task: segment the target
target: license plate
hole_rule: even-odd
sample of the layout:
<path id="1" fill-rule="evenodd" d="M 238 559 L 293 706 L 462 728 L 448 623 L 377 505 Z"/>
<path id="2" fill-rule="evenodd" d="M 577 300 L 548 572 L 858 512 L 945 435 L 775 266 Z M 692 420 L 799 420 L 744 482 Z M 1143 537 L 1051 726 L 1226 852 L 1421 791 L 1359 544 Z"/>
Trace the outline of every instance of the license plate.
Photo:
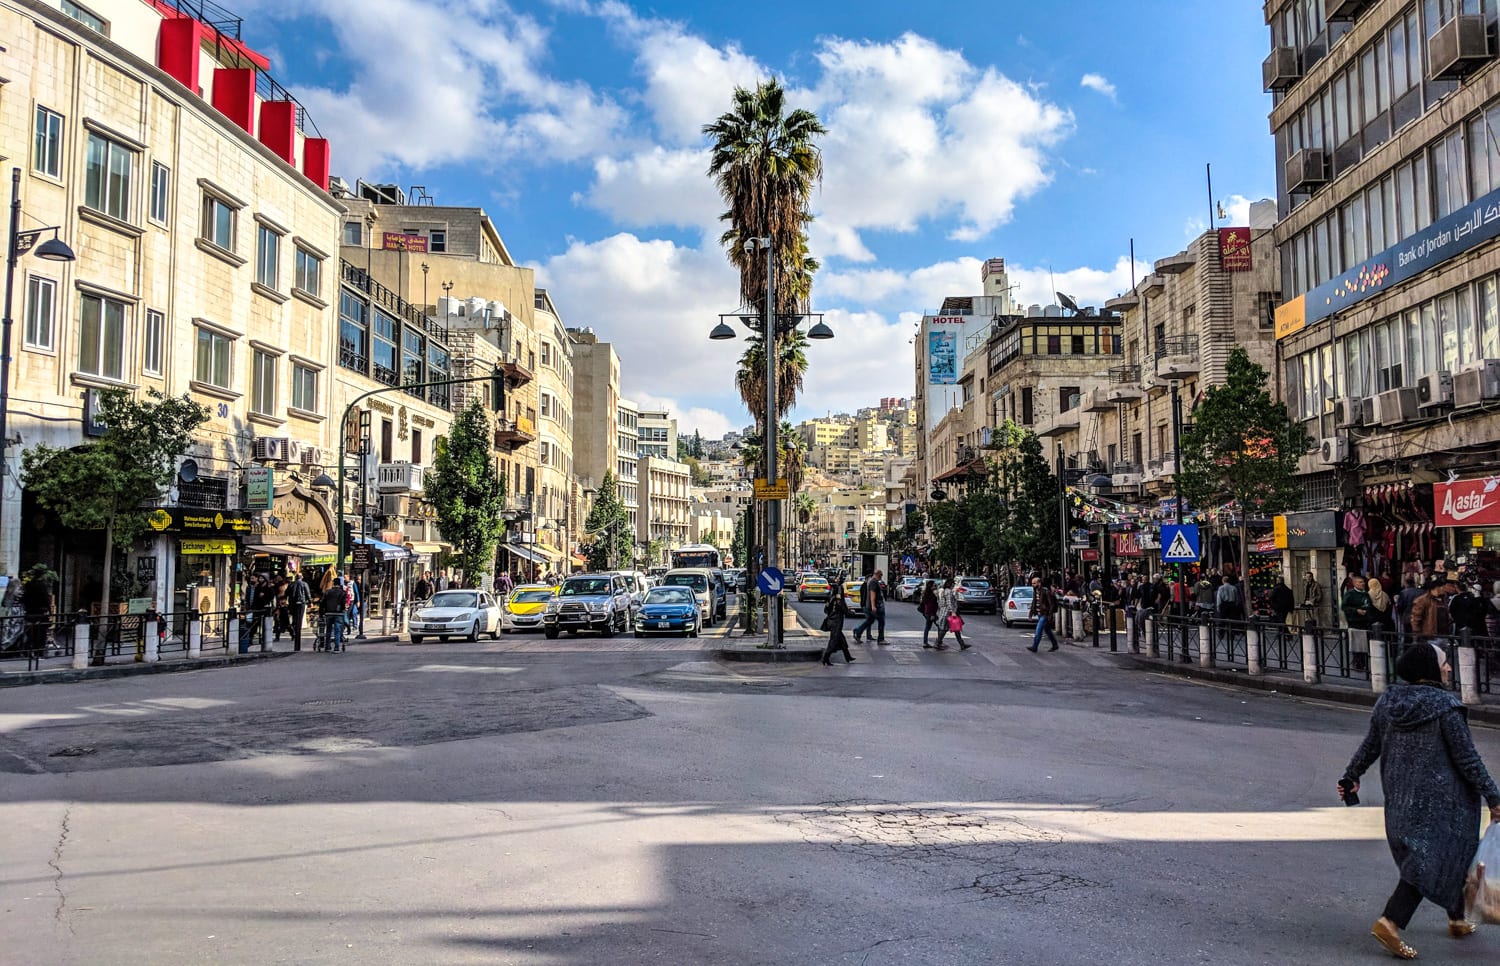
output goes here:
<path id="1" fill-rule="evenodd" d="M 670 622 L 666 621 L 656 621 L 651 623 L 651 627 L 658 629 L 668 628 L 670 626 Z"/>

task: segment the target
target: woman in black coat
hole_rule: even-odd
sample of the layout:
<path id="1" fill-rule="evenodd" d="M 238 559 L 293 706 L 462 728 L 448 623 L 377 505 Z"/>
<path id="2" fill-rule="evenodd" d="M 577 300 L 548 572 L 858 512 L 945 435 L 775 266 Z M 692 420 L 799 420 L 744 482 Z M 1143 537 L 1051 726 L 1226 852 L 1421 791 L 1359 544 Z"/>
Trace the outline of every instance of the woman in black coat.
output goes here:
<path id="1" fill-rule="evenodd" d="M 830 636 L 822 656 L 822 664 L 831 666 L 830 658 L 835 652 L 842 651 L 846 663 L 851 663 L 855 660 L 851 655 L 843 629 L 845 617 L 851 615 L 841 590 L 841 586 L 836 584 L 825 607 L 826 626 Z"/>
<path id="2" fill-rule="evenodd" d="M 1451 672 L 1445 651 L 1434 645 L 1417 644 L 1406 649 L 1395 667 L 1400 680 L 1380 697 L 1374 709 L 1368 734 L 1346 769 L 1338 794 L 1359 790 L 1358 779 L 1376 759 L 1380 759 L 1387 839 L 1400 873 L 1399 883 L 1371 933 L 1396 958 L 1413 959 L 1417 953 L 1400 937 L 1424 897 L 1448 913 L 1450 934 L 1458 939 L 1471 934 L 1476 927 L 1465 919 L 1464 881 L 1478 846 L 1481 797 L 1489 804 L 1491 821 L 1500 823 L 1500 790 L 1485 768 L 1473 744 L 1464 707 L 1444 686 Z"/>

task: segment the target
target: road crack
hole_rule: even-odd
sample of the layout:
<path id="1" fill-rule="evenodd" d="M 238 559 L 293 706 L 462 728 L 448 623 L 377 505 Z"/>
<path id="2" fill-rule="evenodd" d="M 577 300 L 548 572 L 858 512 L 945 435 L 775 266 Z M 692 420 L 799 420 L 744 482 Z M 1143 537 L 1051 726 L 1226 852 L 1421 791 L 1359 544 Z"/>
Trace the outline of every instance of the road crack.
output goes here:
<path id="1" fill-rule="evenodd" d="M 57 904 L 54 914 L 54 921 L 67 924 L 70 933 L 74 932 L 72 922 L 65 919 L 67 903 L 67 894 L 63 887 L 62 855 L 70 833 L 71 811 L 73 806 L 69 805 L 65 810 L 60 823 L 59 835 L 48 863 L 49 867 L 54 871 L 53 889 L 57 897 Z"/>

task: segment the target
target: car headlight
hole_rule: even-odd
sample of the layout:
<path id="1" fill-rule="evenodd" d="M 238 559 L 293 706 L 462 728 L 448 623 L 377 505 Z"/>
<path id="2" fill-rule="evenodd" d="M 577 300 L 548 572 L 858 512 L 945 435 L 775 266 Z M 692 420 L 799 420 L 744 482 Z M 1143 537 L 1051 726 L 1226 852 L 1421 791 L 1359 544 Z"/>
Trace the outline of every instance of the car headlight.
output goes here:
<path id="1" fill-rule="evenodd" d="M 596 602 L 589 605 L 590 610 L 596 613 L 602 613 L 608 610 L 608 602 Z"/>
<path id="2" fill-rule="evenodd" d="M 475 612 L 463 612 L 450 619 L 454 622 L 459 623 L 465 622 L 475 617 Z"/>
<path id="3" fill-rule="evenodd" d="M 546 613 L 551 614 L 556 614 L 560 608 L 560 602 L 554 600 L 548 602 L 546 605 Z"/>

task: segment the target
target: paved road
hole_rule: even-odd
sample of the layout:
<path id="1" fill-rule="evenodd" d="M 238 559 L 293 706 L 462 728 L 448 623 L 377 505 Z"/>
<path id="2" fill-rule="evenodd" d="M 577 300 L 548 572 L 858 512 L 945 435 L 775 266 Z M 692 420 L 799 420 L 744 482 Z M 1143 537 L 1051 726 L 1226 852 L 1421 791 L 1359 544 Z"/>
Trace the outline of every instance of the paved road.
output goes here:
<path id="1" fill-rule="evenodd" d="M 862 645 L 852 666 L 723 667 L 689 641 L 504 639 L 479 645 L 365 646 L 343 655 L 305 654 L 242 668 L 0 692 L 0 961 L 28 964 L 453 963 L 582 964 L 1359 963 L 1383 961 L 1365 933 L 1392 881 L 1374 779 L 1356 810 L 1337 806 L 1330 789 L 1364 727 L 1365 713 L 1268 694 L 1249 694 L 1117 668 L 1107 653 L 1073 647 L 1031 656 L 1023 632 L 973 617 L 970 652 L 923 652 L 914 609 L 892 603 L 885 647 Z M 1442 934 L 1442 915 L 1424 910 L 1410 936 L 1428 961 L 1479 964 L 1500 959 L 1500 929 L 1457 945 Z M 1482 732 L 1480 748 L 1500 765 L 1500 735 Z"/>

